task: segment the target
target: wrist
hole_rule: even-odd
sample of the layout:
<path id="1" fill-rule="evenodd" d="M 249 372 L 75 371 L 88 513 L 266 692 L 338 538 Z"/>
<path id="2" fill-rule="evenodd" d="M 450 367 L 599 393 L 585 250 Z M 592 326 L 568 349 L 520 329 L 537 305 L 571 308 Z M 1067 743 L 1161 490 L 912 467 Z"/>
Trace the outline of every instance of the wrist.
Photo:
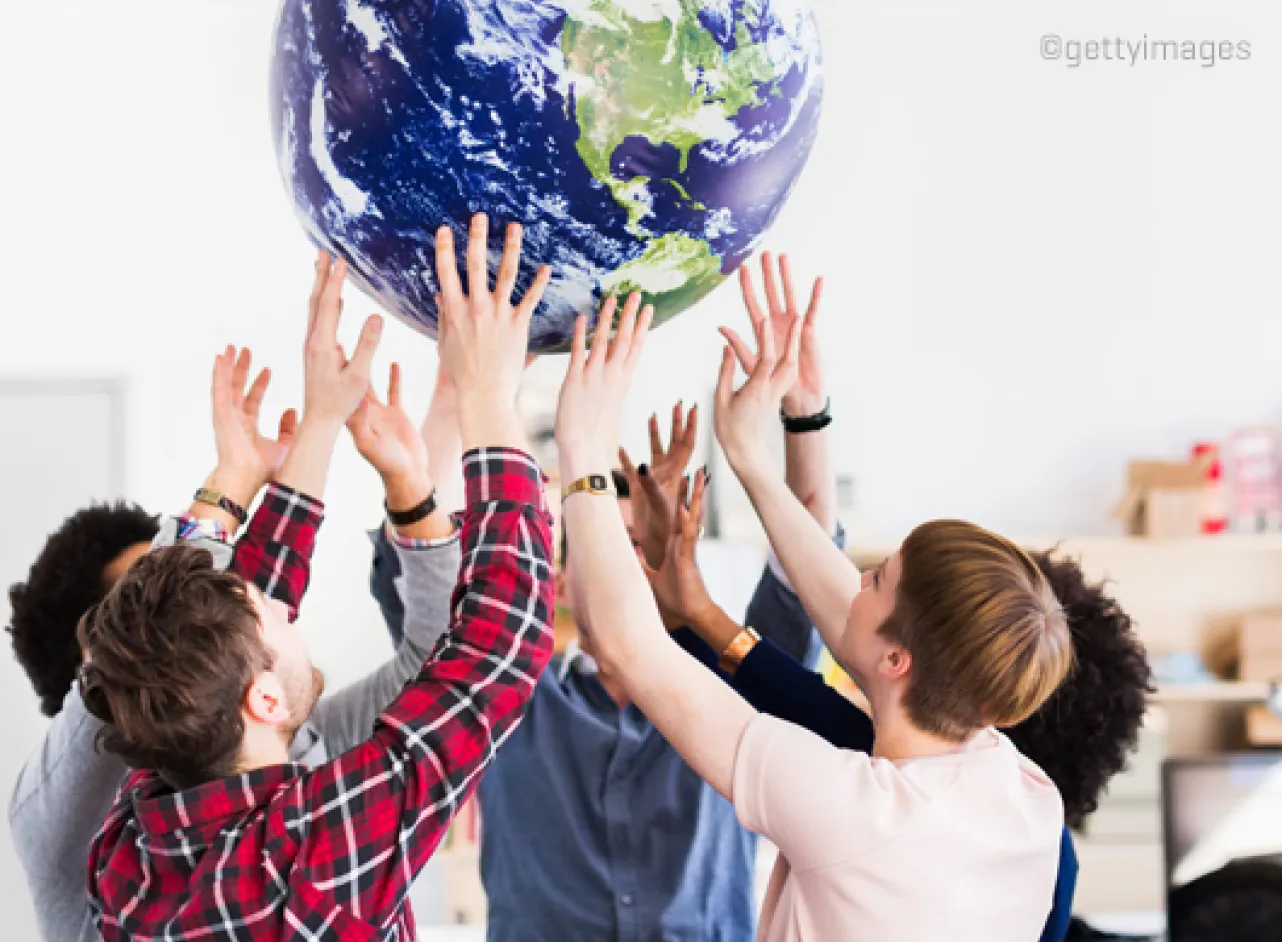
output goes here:
<path id="1" fill-rule="evenodd" d="M 785 414 L 793 418 L 801 418 L 816 415 L 823 410 L 828 401 L 827 396 L 821 392 L 818 393 L 794 390 L 785 395 L 782 402 L 782 407 Z"/>
<path id="2" fill-rule="evenodd" d="M 313 410 L 305 413 L 296 431 L 295 441 L 305 436 L 315 438 L 332 438 L 336 441 L 341 431 L 346 424 L 346 420 L 323 412 Z"/>
<path id="3" fill-rule="evenodd" d="M 559 450 L 559 467 L 562 483 L 567 486 L 590 475 L 602 475 L 609 479 L 616 462 L 612 456 L 597 449 L 569 447 Z"/>
<path id="4" fill-rule="evenodd" d="M 266 482 L 262 475 L 256 472 L 220 463 L 208 477 L 204 484 L 204 488 L 219 492 L 236 504 L 247 509 Z"/>
<path id="5" fill-rule="evenodd" d="M 413 509 L 423 502 L 433 491 L 433 485 L 427 473 L 392 473 L 383 476 L 386 504 L 392 511 L 403 512 Z"/>

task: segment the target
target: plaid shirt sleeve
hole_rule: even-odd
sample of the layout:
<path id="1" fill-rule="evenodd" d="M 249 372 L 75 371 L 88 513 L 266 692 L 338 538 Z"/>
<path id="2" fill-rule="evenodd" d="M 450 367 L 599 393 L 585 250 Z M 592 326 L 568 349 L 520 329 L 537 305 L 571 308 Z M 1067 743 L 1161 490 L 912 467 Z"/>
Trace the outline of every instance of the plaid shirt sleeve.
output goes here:
<path id="1" fill-rule="evenodd" d="M 462 529 L 462 565 L 454 594 L 451 626 L 417 677 L 381 717 L 370 740 L 307 775 L 298 786 L 299 813 L 288 828 L 298 841 L 295 871 L 358 919 L 387 927 L 397 919 L 412 880 L 441 842 L 451 821 L 522 716 L 554 646 L 551 625 L 554 580 L 551 527 L 541 474 L 533 458 L 513 450 L 478 450 L 464 456 L 467 503 Z"/>
<path id="2" fill-rule="evenodd" d="M 323 503 L 289 487 L 272 482 L 268 488 L 257 510 L 235 547 L 231 569 L 247 581 L 257 586 L 266 595 L 288 605 L 291 621 L 296 618 L 309 581 L 311 561 L 319 528 L 323 520 Z"/>

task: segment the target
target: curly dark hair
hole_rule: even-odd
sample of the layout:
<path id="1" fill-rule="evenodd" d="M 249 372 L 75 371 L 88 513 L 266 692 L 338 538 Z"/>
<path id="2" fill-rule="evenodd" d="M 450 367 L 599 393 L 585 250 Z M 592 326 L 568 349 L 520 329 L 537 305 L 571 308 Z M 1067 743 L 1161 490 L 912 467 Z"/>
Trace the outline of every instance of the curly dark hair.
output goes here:
<path id="1" fill-rule="evenodd" d="M 1135 749 L 1150 693 L 1155 692 L 1152 674 L 1143 645 L 1138 638 L 1129 616 L 1100 584 L 1088 582 L 1076 560 L 1057 558 L 1052 552 L 1030 554 L 1049 581 L 1066 614 L 1074 646 L 1075 662 L 1071 674 L 1032 717 L 1005 731 L 1018 749 L 1044 770 L 1058 788 L 1064 801 L 1066 824 L 1078 828 L 1086 816 L 1095 811 L 1109 780 L 1125 767 L 1128 755 Z"/>
<path id="2" fill-rule="evenodd" d="M 60 710 L 81 663 L 81 651 L 76 638 L 77 625 L 83 614 L 103 599 L 110 588 L 103 579 L 106 568 L 130 546 L 152 541 L 160 528 L 158 520 L 133 503 L 94 504 L 73 514 L 49 537 L 25 579 L 10 586 L 11 623 L 8 627 L 16 659 L 23 667 L 41 701 L 41 711 L 47 716 L 55 716 Z"/>

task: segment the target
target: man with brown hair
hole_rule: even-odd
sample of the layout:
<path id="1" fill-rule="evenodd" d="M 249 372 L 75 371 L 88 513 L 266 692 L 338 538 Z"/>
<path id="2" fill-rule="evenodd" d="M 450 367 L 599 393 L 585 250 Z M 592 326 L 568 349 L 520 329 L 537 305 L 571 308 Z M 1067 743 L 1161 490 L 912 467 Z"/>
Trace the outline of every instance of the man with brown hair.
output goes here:
<path id="1" fill-rule="evenodd" d="M 109 812 L 128 769 L 119 757 L 97 748 L 103 723 L 87 711 L 76 679 L 83 661 L 75 625 L 152 545 L 180 544 L 198 546 L 211 555 L 217 568 L 227 568 L 286 606 L 295 618 L 309 579 L 311 556 L 322 511 L 319 501 L 304 501 L 275 481 L 297 425 L 292 409 L 282 417 L 278 439 L 259 433 L 259 412 L 271 378 L 267 369 L 250 385 L 251 352 L 230 348 L 216 358 L 212 387 L 218 464 L 205 483 L 244 508 L 264 485 L 267 492 L 236 544 L 229 542 L 240 522 L 218 505 L 198 500 L 183 516 L 157 520 L 136 509 L 96 508 L 76 515 L 47 542 L 27 581 L 12 587 L 14 647 L 34 654 L 25 664 L 36 685 L 58 708 L 38 747 L 22 769 L 9 802 L 9 823 L 37 912 L 42 939 L 99 941 L 84 890 L 90 843 Z M 454 394 L 439 382 L 421 435 L 399 403 L 399 369 L 394 366 L 387 404 L 370 394 L 347 425 L 359 450 L 383 480 L 388 521 L 373 535 L 377 578 L 393 565 L 402 576 L 400 585 L 420 596 L 390 658 L 364 678 L 323 698 L 290 743 L 290 759 L 310 769 L 364 741 L 378 716 L 417 672 L 448 624 L 451 591 L 460 561 L 457 530 L 446 512 L 423 505 L 422 495 L 434 493 L 433 483 L 461 465 Z M 435 444 L 429 456 L 424 440 L 430 437 Z"/>
<path id="2" fill-rule="evenodd" d="M 108 744 L 130 763 L 144 758 L 154 769 L 131 774 L 90 855 L 90 899 L 105 939 L 167 938 L 414 938 L 413 922 L 405 897 L 410 882 L 442 838 L 451 819 L 518 720 L 551 651 L 551 527 L 538 467 L 524 452 L 514 401 L 524 361 L 530 318 L 549 277 L 545 269 L 517 309 L 510 302 L 518 271 L 520 230 L 510 229 L 495 293 L 485 290 L 486 220 L 475 219 L 468 255 L 470 298 L 462 293 L 449 230 L 438 234 L 442 365 L 457 387 L 468 502 L 462 525 L 463 558 L 450 632 L 363 743 L 310 773 L 287 762 L 287 742 L 315 701 L 316 687 L 305 645 L 276 606 L 251 587 L 230 583 L 179 547 L 153 554 L 131 572 L 84 625 L 86 699 L 102 717 L 118 722 Z M 366 395 L 377 323 L 368 324 L 350 364 L 335 342 L 343 264 L 319 277 L 306 354 L 307 404 L 281 479 L 300 495 L 321 487 L 335 436 Z M 171 678 L 201 685 L 213 699 L 199 712 L 188 707 L 193 697 L 171 687 Z M 213 603 L 227 618 L 215 624 L 204 614 Z M 214 663 L 198 664 L 194 649 L 213 656 Z M 183 584 L 173 603 L 161 590 Z M 141 646 L 131 637 L 142 632 L 152 642 Z"/>

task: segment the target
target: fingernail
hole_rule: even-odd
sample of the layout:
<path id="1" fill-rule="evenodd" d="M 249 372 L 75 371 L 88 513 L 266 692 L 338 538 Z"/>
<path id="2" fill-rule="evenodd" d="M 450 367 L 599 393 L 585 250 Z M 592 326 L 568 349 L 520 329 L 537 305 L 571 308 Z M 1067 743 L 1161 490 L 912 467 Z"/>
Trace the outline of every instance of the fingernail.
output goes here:
<path id="1" fill-rule="evenodd" d="M 643 477 L 648 476 L 649 472 L 648 464 L 643 464 L 639 466 L 637 470 L 639 475 Z"/>

